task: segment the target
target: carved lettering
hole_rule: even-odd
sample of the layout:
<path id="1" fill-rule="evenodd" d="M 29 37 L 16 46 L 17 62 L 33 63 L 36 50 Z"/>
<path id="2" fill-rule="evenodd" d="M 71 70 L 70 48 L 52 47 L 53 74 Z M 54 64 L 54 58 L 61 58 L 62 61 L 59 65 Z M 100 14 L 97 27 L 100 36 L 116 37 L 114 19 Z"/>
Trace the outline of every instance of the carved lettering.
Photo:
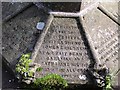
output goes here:
<path id="1" fill-rule="evenodd" d="M 76 25 L 60 25 L 62 24 L 61 22 L 59 26 L 59 21 L 57 26 L 56 23 L 52 24 L 49 29 L 43 41 L 43 42 L 40 47 L 39 52 L 37 55 L 35 62 L 39 62 L 41 66 L 45 70 L 43 70 L 40 72 L 44 75 L 48 73 L 55 72 L 57 75 L 57 73 L 61 75 L 66 79 L 69 81 L 70 79 L 74 78 L 74 79 L 79 81 L 79 75 L 84 73 L 87 69 L 89 66 L 90 60 L 88 50 L 87 44 L 86 46 L 82 38 L 79 28 L 77 26 L 76 20 L 74 21 L 76 22 L 72 23 Z M 70 21 L 71 23 L 71 20 Z"/>

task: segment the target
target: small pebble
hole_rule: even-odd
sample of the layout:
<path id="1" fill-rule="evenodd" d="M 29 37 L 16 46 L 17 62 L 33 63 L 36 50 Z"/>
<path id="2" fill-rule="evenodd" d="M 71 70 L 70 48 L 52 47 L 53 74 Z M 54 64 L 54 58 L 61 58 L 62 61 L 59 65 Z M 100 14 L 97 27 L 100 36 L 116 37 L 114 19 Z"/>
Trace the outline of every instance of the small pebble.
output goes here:
<path id="1" fill-rule="evenodd" d="M 36 28 L 39 30 L 43 30 L 43 29 L 45 25 L 45 23 L 43 22 L 38 22 Z"/>
<path id="2" fill-rule="evenodd" d="M 7 72 L 6 70 L 5 72 Z"/>
<path id="3" fill-rule="evenodd" d="M 5 48 L 6 47 L 2 47 L 3 51 Z"/>
<path id="4" fill-rule="evenodd" d="M 84 75 L 79 75 L 79 78 L 82 80 L 86 80 L 86 76 Z"/>
<path id="5" fill-rule="evenodd" d="M 99 78 L 98 80 L 97 78 L 97 83 L 101 83 Z"/>
<path id="6" fill-rule="evenodd" d="M 8 81 L 11 82 L 11 80 Z"/>

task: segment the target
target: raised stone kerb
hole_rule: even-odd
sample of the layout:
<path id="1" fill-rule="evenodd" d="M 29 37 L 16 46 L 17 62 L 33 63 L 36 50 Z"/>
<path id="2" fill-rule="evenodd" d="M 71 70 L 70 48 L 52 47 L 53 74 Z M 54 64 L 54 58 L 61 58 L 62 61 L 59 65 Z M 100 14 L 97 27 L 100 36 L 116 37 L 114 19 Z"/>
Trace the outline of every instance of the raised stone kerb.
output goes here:
<path id="1" fill-rule="evenodd" d="M 99 3 L 95 3 L 92 7 L 92 5 L 84 10 L 80 12 L 76 13 L 57 12 L 50 12 L 50 18 L 49 18 L 45 28 L 41 36 L 40 36 L 36 45 L 33 53 L 32 56 L 33 63 L 37 63 L 40 64 L 43 69 L 41 72 L 36 72 L 36 77 L 41 77 L 47 74 L 52 73 L 59 74 L 63 77 L 70 83 L 75 83 L 84 84 L 88 82 L 89 80 L 88 76 L 87 78 L 87 73 L 86 71 L 88 70 L 91 63 L 93 59 L 92 58 L 90 54 L 90 48 L 85 43 L 85 41 L 83 37 L 85 37 L 83 32 L 84 32 L 80 24 L 80 17 L 82 16 L 91 10 L 97 7 Z M 88 40 L 89 41 L 88 43 L 90 43 L 91 42 Z M 87 38 L 88 39 L 88 36 Z"/>

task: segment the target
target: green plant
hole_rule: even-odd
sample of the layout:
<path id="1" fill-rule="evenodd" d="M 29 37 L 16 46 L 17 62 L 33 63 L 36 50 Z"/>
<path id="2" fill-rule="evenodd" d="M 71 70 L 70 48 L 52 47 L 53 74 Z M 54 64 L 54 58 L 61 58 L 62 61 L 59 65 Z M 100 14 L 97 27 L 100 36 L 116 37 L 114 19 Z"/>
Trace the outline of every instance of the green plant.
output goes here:
<path id="1" fill-rule="evenodd" d="M 112 90 L 112 76 L 111 75 L 107 75 L 105 78 L 106 84 L 106 86 L 104 90 Z"/>
<path id="2" fill-rule="evenodd" d="M 16 66 L 16 72 L 20 74 L 23 78 L 32 77 L 34 73 L 31 71 L 30 72 L 29 64 L 33 61 L 30 59 L 31 53 L 26 53 L 28 54 L 23 54 L 20 59 L 17 65 Z"/>
<path id="3" fill-rule="evenodd" d="M 68 86 L 67 81 L 63 79 L 60 75 L 54 74 L 49 74 L 41 78 L 37 78 L 34 82 L 34 86 L 38 88 L 42 88 L 42 90 L 54 90 L 58 89 L 58 90 L 66 88 Z"/>
<path id="4" fill-rule="evenodd" d="M 36 72 L 38 72 L 42 71 L 43 68 L 39 67 L 36 69 Z"/>
<path id="5" fill-rule="evenodd" d="M 106 83 L 106 85 L 104 89 L 105 90 L 113 90 L 112 86 L 115 81 L 114 80 L 116 76 L 116 74 L 117 76 L 120 71 L 120 69 L 119 69 L 113 72 L 110 70 L 109 69 L 109 73 L 110 74 L 106 75 L 105 79 Z"/>
<path id="6" fill-rule="evenodd" d="M 68 86 L 67 81 L 63 79 L 60 75 L 54 74 L 49 74 L 41 78 L 36 78 L 34 82 L 34 87 L 39 88 L 41 88 L 43 90 L 53 90 L 60 89 L 58 90 L 62 89 L 62 90 Z M 30 67 L 29 66 L 32 61 L 30 58 L 31 54 L 32 53 L 26 53 L 28 54 L 23 54 L 20 58 L 20 59 L 17 65 L 16 66 L 16 72 L 21 75 L 23 79 L 27 79 L 29 77 L 33 77 L 34 72 L 30 70 Z M 36 72 L 38 72 L 42 70 L 41 66 L 40 68 L 39 66 L 36 70 Z"/>

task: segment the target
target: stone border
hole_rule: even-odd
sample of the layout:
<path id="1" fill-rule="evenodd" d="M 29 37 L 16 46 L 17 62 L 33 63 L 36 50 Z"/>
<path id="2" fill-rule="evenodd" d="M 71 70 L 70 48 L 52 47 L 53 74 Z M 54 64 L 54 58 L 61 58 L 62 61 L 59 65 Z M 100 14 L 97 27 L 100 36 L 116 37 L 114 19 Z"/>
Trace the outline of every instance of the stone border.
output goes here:
<path id="1" fill-rule="evenodd" d="M 65 1 L 59 0 L 22 0 L 22 2 L 98 2 L 98 0 L 63 0 Z M 120 0 L 99 0 L 99 2 L 118 2 Z M 14 0 L 12 0 L 0 0 L 3 2 L 10 2 Z M 21 0 L 16 0 L 13 2 L 21 2 Z"/>
<path id="2" fill-rule="evenodd" d="M 2 3 L 0 1 L 0 90 L 2 89 Z"/>
<path id="3" fill-rule="evenodd" d="M 51 23 L 53 19 L 53 17 L 54 16 L 50 15 L 47 22 L 45 27 L 43 31 L 36 44 L 33 52 L 32 53 L 31 58 L 34 63 L 35 57 L 36 59 L 37 54 L 39 51 L 40 46 L 41 46 L 45 36 L 46 35 Z"/>
<path id="4" fill-rule="evenodd" d="M 116 23 L 119 25 L 120 25 L 120 23 L 117 19 L 117 17 L 116 19 L 114 15 L 113 15 L 108 11 L 101 5 L 99 5 L 98 9 L 106 15 Z"/>
<path id="5" fill-rule="evenodd" d="M 118 73 L 118 88 L 120 88 L 120 70 Z M 120 0 L 118 3 L 118 14 L 120 15 Z M 118 32 L 118 42 L 120 46 L 120 40 L 119 35 L 120 37 L 120 33 Z M 118 59 L 120 60 L 120 51 L 118 49 Z M 119 60 L 118 62 L 118 66 L 120 69 L 120 62 Z M 118 18 L 118 22 L 120 22 L 120 16 Z M 118 26 L 118 31 L 120 30 L 120 26 Z"/>
<path id="6" fill-rule="evenodd" d="M 41 47 L 42 41 L 43 41 L 46 34 L 48 30 L 48 28 L 49 28 L 52 21 L 54 17 L 70 17 L 79 18 L 79 21 L 81 21 L 82 16 L 83 16 L 87 13 L 94 9 L 95 7 L 96 9 L 99 5 L 99 2 L 95 2 L 95 3 L 91 5 L 85 9 L 76 13 L 62 12 L 49 12 L 50 16 L 46 25 L 41 36 L 39 38 L 37 42 L 34 50 L 32 54 L 32 58 L 33 64 L 39 50 L 40 45 Z M 95 58 L 97 64 L 99 64 L 95 66 L 97 67 L 95 68 L 100 69 L 99 66 L 101 64 L 99 59 L 97 57 L 97 53 L 96 53 L 94 48 L 93 47 L 92 41 L 90 36 L 89 35 L 86 31 L 84 31 L 86 36 L 91 49 L 91 51 L 93 55 L 94 59 Z"/>
<path id="7" fill-rule="evenodd" d="M 53 16 L 68 17 L 79 17 L 80 21 L 81 21 L 83 15 L 84 15 L 89 11 L 90 11 L 89 7 L 90 8 L 89 6 L 88 8 L 84 9 L 82 13 L 82 11 L 77 13 L 71 13 L 57 12 L 50 12 L 50 17 L 48 21 L 47 25 L 44 30 L 41 36 L 43 38 L 38 39 L 39 42 L 42 42 L 47 32 L 49 27 L 50 27 L 50 23 L 52 22 Z M 119 21 L 118 21 L 112 16 L 111 15 L 109 12 L 105 11 L 105 9 L 101 6 L 97 6 L 98 4 L 94 6 L 93 4 L 94 7 L 93 8 L 91 4 L 91 11 L 92 10 L 97 7 L 97 8 L 103 12 L 105 14 L 111 19 L 119 25 L 120 25 Z M 88 40 L 91 50 L 93 55 L 96 56 L 96 57 L 94 57 L 96 61 L 96 62 L 100 64 L 100 61 L 97 59 L 97 56 L 92 44 L 89 34 L 85 33 L 86 36 Z M 32 54 L 33 58 L 32 56 L 34 62 L 36 56 L 33 56 L 36 55 L 37 55 L 37 53 L 39 49 L 38 50 L 36 49 L 40 47 L 37 46 L 41 46 L 42 43 L 37 43 L 34 52 L 33 50 L 33 55 Z"/>

